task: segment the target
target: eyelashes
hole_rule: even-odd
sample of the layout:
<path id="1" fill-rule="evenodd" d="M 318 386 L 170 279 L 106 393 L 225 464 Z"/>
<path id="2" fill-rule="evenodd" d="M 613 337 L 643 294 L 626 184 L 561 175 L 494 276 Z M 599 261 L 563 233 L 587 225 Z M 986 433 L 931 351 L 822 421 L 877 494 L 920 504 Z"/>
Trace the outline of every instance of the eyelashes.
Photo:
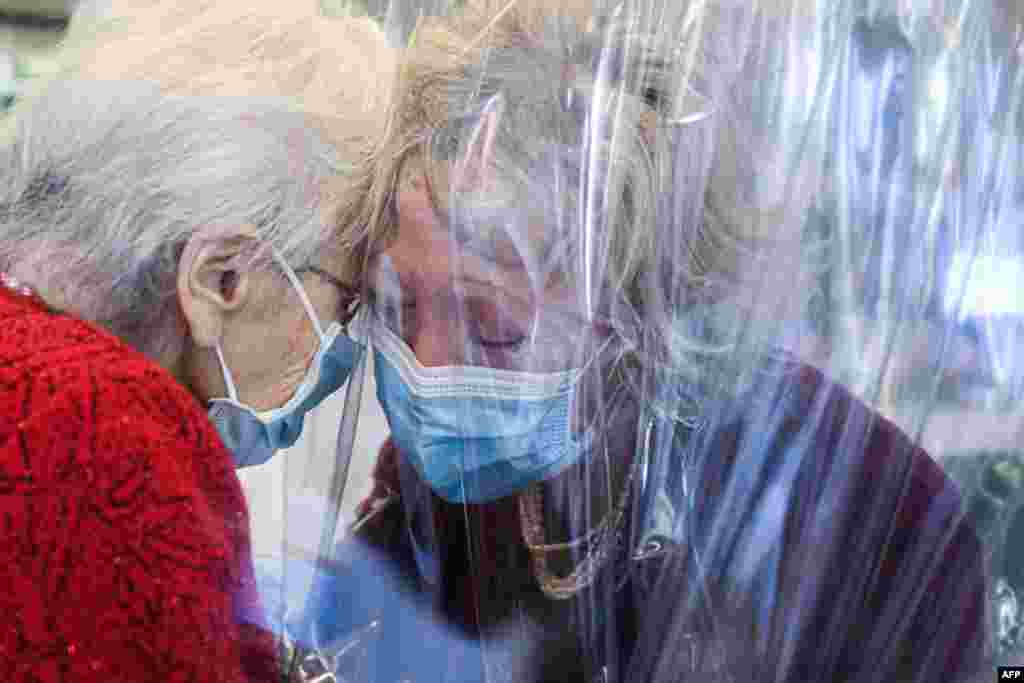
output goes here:
<path id="1" fill-rule="evenodd" d="M 527 338 L 524 327 L 498 304 L 489 300 L 478 298 L 467 298 L 462 307 L 466 322 L 475 342 L 486 348 L 514 351 L 522 347 Z"/>
<path id="2" fill-rule="evenodd" d="M 442 314 L 453 322 L 459 322 L 468 335 L 468 341 L 486 350 L 513 352 L 522 348 L 528 338 L 526 327 L 503 310 L 500 304 L 480 298 L 469 297 L 454 302 Z M 417 302 L 410 298 L 391 296 L 382 296 L 371 294 L 369 300 L 370 306 L 378 318 L 400 337 L 407 338 L 415 333 L 420 322 L 420 310 Z"/>

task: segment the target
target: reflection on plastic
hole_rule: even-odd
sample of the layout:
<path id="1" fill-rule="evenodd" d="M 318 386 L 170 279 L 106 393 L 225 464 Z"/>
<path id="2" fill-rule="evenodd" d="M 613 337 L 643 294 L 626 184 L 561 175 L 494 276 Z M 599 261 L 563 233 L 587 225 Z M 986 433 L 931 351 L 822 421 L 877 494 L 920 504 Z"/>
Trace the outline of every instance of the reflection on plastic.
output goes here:
<path id="1" fill-rule="evenodd" d="M 572 409 L 568 419 L 535 420 L 546 408 L 514 380 L 502 384 L 503 411 L 469 399 L 452 411 L 443 444 L 427 430 L 426 405 L 410 392 L 399 437 L 384 447 L 373 476 L 388 500 L 335 547 L 320 547 L 324 563 L 302 615 L 325 642 L 356 643 L 370 680 L 619 682 L 699 680 L 956 682 L 987 671 L 1020 642 L 1021 561 L 1008 551 L 1020 532 L 1019 433 L 1021 312 L 1003 290 L 1018 278 L 1024 250 L 1019 230 L 1024 82 L 1018 51 L 1019 10 L 988 0 L 845 2 L 840 0 L 556 2 L 478 0 L 446 7 L 393 3 L 386 13 L 410 38 L 385 140 L 370 161 L 374 191 L 367 194 L 365 304 L 407 348 L 436 395 L 457 396 L 474 377 L 496 385 L 516 371 L 550 379 L 572 371 Z M 486 434 L 514 431 L 528 444 L 541 423 L 545 442 L 562 448 L 590 428 L 594 444 L 570 468 L 481 504 L 459 503 L 422 474 L 427 460 L 454 487 L 473 485 Z M 336 459 L 347 464 L 353 422 L 347 413 Z M 983 453 L 1006 449 L 1007 457 L 988 463 Z M 371 623 L 374 635 L 350 641 Z"/>
<path id="2" fill-rule="evenodd" d="M 290 655 L 285 661 L 293 662 L 294 676 L 304 683 L 357 683 L 373 679 L 368 671 L 368 652 L 376 643 L 367 642 L 379 637 L 380 626 L 379 622 L 374 621 L 348 635 L 323 644 L 316 643 L 308 650 L 293 643 L 289 649 Z"/>

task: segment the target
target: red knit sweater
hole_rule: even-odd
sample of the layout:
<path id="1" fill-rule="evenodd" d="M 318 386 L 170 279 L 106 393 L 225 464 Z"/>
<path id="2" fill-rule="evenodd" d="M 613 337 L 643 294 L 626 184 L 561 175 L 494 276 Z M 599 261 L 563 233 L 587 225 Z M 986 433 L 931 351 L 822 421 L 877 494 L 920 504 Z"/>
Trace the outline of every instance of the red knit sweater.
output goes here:
<path id="1" fill-rule="evenodd" d="M 197 401 L 164 370 L 97 326 L 45 310 L 40 303 L 0 286 L 0 614 L 0 681 L 136 682 L 269 681 L 276 675 L 272 637 L 255 625 L 261 617 L 253 578 L 247 508 L 230 456 Z"/>

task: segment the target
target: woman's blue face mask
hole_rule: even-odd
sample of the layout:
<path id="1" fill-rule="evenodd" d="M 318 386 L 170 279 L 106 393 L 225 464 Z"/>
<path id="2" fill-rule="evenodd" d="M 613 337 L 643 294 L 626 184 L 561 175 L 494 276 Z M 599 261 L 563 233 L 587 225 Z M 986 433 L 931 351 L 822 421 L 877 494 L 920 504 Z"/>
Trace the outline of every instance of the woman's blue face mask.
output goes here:
<path id="1" fill-rule="evenodd" d="M 302 381 L 289 400 L 281 407 L 267 411 L 258 411 L 239 401 L 235 385 L 219 345 L 215 348 L 229 396 L 212 400 L 208 413 L 223 442 L 233 455 L 238 468 L 262 464 L 268 461 L 277 450 L 292 446 L 298 440 L 303 428 L 305 415 L 342 386 L 363 354 L 364 348 L 348 336 L 340 323 L 334 322 L 325 331 L 299 279 L 283 259 L 275 252 L 274 257 L 299 295 L 318 337 L 318 348 Z"/>
<path id="2" fill-rule="evenodd" d="M 484 503 L 516 493 L 531 484 L 554 477 L 579 460 L 587 449 L 572 436 L 571 415 L 573 390 L 578 371 L 539 374 L 474 366 L 423 367 L 411 349 L 381 321 L 370 319 L 378 398 L 388 419 L 395 445 L 428 485 L 445 500 L 456 503 Z"/>

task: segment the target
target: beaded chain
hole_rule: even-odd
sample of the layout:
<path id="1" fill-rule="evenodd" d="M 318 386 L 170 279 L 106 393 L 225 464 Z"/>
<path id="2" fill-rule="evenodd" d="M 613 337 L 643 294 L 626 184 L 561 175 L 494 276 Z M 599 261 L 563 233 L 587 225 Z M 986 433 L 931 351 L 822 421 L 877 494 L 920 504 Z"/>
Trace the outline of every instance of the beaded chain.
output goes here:
<path id="1" fill-rule="evenodd" d="M 530 553 L 535 576 L 543 593 L 551 599 L 562 600 L 572 598 L 580 591 L 592 584 L 598 573 L 613 555 L 613 550 L 621 544 L 623 518 L 640 459 L 635 459 L 614 509 L 607 514 L 598 525 L 583 536 L 564 543 L 544 544 L 543 493 L 539 484 L 532 484 L 519 498 L 520 515 L 525 543 Z M 548 553 L 569 550 L 580 546 L 585 543 L 590 543 L 586 556 L 566 578 L 557 577 L 548 568 Z"/>

